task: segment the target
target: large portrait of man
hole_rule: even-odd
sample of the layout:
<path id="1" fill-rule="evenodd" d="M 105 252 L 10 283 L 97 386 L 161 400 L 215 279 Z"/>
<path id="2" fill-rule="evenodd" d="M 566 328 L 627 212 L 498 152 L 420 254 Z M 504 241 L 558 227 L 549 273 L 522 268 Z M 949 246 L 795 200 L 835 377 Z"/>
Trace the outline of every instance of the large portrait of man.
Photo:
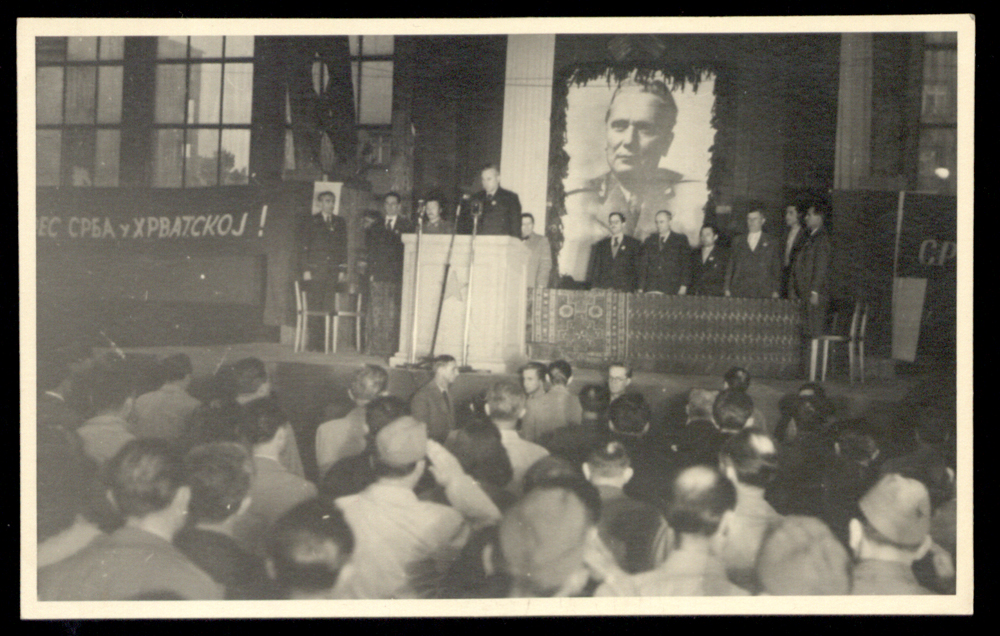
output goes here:
<path id="1" fill-rule="evenodd" d="M 708 194 L 707 181 L 714 131 L 711 125 L 714 78 L 710 75 L 702 78 L 696 92 L 690 84 L 683 87 L 656 73 L 641 80 L 634 75 L 616 84 L 609 75 L 569 89 L 567 114 L 566 151 L 569 156 L 568 175 L 564 181 L 566 214 L 563 218 L 564 245 L 559 255 L 560 275 L 569 275 L 579 281 L 584 279 L 591 245 L 608 235 L 607 220 L 610 212 L 622 212 L 626 219 L 626 233 L 642 241 L 656 230 L 655 217 L 660 209 L 672 212 L 671 231 L 684 235 L 693 247 L 697 244 Z"/>

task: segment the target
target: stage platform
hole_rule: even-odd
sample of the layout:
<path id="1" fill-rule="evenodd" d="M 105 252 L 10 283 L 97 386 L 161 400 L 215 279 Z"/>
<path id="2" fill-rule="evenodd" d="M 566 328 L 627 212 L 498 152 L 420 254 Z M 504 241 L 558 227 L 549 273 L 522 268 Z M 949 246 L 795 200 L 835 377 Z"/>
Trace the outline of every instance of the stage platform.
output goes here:
<path id="1" fill-rule="evenodd" d="M 154 359 L 177 353 L 185 353 L 191 358 L 196 378 L 212 375 L 220 365 L 251 356 L 261 359 L 267 366 L 273 387 L 296 430 L 307 471 L 314 471 L 313 441 L 317 425 L 343 408 L 350 376 L 359 366 L 368 363 L 384 366 L 390 370 L 389 392 L 406 399 L 432 378 L 428 370 L 390 367 L 386 358 L 363 355 L 350 351 L 336 354 L 294 353 L 291 346 L 274 343 L 248 343 L 235 345 L 138 347 L 123 349 L 129 357 Z M 828 376 L 826 390 L 842 417 L 857 417 L 875 408 L 900 401 L 922 378 L 918 376 L 887 379 L 874 378 L 863 384 L 848 385 L 846 378 Z M 720 376 L 666 374 L 635 371 L 630 389 L 643 393 L 653 410 L 654 423 L 662 421 L 668 414 L 682 413 L 687 391 L 691 388 L 719 389 L 721 384 Z M 771 423 L 779 417 L 778 402 L 782 396 L 797 389 L 805 380 L 753 379 L 749 392 L 756 406 Z M 465 408 L 472 396 L 500 378 L 517 379 L 516 376 L 484 372 L 461 373 L 453 389 L 457 408 Z M 603 382 L 602 372 L 594 369 L 577 369 L 570 389 L 578 391 L 585 384 Z"/>

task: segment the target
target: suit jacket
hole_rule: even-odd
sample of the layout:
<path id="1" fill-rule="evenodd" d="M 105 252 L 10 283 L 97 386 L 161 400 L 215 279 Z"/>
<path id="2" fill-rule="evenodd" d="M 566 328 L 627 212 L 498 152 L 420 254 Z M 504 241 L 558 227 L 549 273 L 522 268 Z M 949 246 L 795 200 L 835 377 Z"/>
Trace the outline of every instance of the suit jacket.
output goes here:
<path id="1" fill-rule="evenodd" d="M 788 238 L 790 231 L 783 236 L 782 243 L 782 296 L 786 298 L 791 296 L 791 290 L 790 283 L 791 273 L 798 254 L 804 246 L 809 230 L 801 226 L 793 240 L 790 252 L 788 249 Z M 787 264 L 785 261 L 786 254 L 788 259 Z"/>
<path id="2" fill-rule="evenodd" d="M 726 287 L 733 297 L 758 298 L 768 298 L 779 291 L 781 279 L 781 263 L 782 245 L 763 231 L 755 250 L 750 250 L 747 235 L 740 235 L 734 239 L 731 249 L 731 255 L 727 270 Z"/>
<path id="3" fill-rule="evenodd" d="M 314 214 L 303 221 L 300 230 L 299 267 L 300 276 L 305 271 L 310 271 L 312 280 L 321 281 L 336 280 L 338 267 L 347 263 L 347 225 L 344 219 L 336 215 L 331 216 L 330 225 L 325 222 L 322 214 Z"/>
<path id="4" fill-rule="evenodd" d="M 638 288 L 644 291 L 657 291 L 676 296 L 681 286 L 688 286 L 690 282 L 690 247 L 686 237 L 671 231 L 664 242 L 657 231 L 644 240 L 643 246 Z"/>
<path id="5" fill-rule="evenodd" d="M 415 232 L 415 225 L 409 218 L 398 216 L 392 230 L 387 228 L 384 219 L 380 224 L 372 226 L 366 233 L 366 245 L 368 253 L 368 271 L 374 281 L 381 282 L 400 282 L 402 277 L 404 249 L 400 234 Z"/>
<path id="6" fill-rule="evenodd" d="M 789 298 L 796 298 L 807 299 L 814 290 L 821 296 L 828 296 L 828 273 L 831 254 L 831 243 L 829 235 L 822 227 L 807 238 L 792 267 L 790 290 Z"/>
<path id="7" fill-rule="evenodd" d="M 703 263 L 701 248 L 694 249 L 690 255 L 691 271 L 690 277 L 691 283 L 688 291 L 688 295 L 713 296 L 722 296 L 725 284 L 727 266 L 729 261 L 728 251 L 715 245 Z"/>
<path id="8" fill-rule="evenodd" d="M 518 195 L 501 187 L 490 198 L 485 191 L 480 191 L 472 195 L 471 200 L 482 203 L 483 213 L 478 225 L 477 234 L 484 235 L 508 235 L 520 239 L 521 216 L 522 210 Z M 458 232 L 462 234 L 471 234 L 473 225 L 472 205 L 465 205 L 461 214 Z"/>
<path id="9" fill-rule="evenodd" d="M 549 278 L 552 267 L 551 248 L 548 239 L 544 236 L 537 234 L 533 234 L 529 238 L 524 240 L 523 244 L 528 251 L 527 280 L 528 287 L 545 288 L 549 287 Z"/>
<path id="10" fill-rule="evenodd" d="M 433 380 L 413 394 L 410 405 L 412 417 L 427 424 L 429 437 L 441 443 L 444 442 L 449 432 L 455 428 L 454 401 L 449 392 L 447 399 Z"/>
<path id="11" fill-rule="evenodd" d="M 613 289 L 625 292 L 636 292 L 642 253 L 642 245 L 637 238 L 624 235 L 617 256 L 612 257 L 611 236 L 599 241 L 592 247 L 588 269 L 587 279 L 593 289 Z"/>

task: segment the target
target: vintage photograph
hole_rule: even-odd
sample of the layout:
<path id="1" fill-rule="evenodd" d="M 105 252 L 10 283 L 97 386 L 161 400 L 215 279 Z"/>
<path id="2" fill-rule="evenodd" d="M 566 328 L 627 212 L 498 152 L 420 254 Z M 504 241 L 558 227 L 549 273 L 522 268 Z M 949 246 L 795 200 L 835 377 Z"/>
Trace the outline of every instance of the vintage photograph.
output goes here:
<path id="1" fill-rule="evenodd" d="M 969 15 L 805 18 L 330 20 L 19 19 L 17 35 L 21 388 L 21 618 L 310 617 L 737 614 L 972 614 L 972 200 L 975 19 Z"/>

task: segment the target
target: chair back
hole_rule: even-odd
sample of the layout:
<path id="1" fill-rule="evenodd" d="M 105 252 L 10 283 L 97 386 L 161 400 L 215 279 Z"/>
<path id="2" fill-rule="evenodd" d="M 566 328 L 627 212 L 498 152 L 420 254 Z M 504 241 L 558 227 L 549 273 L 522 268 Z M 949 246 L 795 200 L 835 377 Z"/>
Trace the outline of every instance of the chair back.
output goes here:
<path id="1" fill-rule="evenodd" d="M 856 339 L 863 342 L 865 335 L 867 322 L 869 307 L 868 303 L 864 303 L 862 308 L 860 322 L 859 330 Z"/>
<path id="2" fill-rule="evenodd" d="M 860 332 L 862 323 L 862 309 L 863 303 L 858 300 L 855 304 L 852 316 L 849 335 L 851 340 L 856 340 Z"/>
<path id="3" fill-rule="evenodd" d="M 303 302 L 304 302 L 303 293 L 301 290 L 300 282 L 296 279 L 294 282 L 295 304 L 297 313 L 300 313 L 304 311 Z"/>

